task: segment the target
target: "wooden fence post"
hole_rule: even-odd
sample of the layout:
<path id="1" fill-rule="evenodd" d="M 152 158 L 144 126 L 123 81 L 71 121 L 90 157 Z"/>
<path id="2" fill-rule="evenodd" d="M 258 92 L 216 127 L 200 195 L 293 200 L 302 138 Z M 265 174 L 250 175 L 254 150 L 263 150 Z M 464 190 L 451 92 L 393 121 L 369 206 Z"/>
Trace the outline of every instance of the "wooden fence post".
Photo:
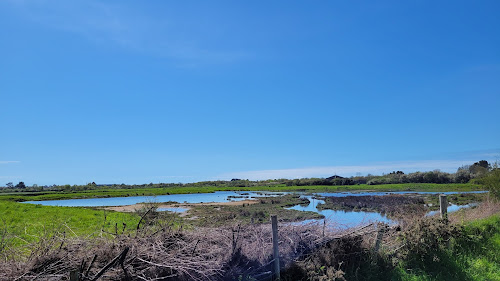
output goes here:
<path id="1" fill-rule="evenodd" d="M 79 281 L 80 274 L 78 270 L 71 270 L 70 273 L 70 281 Z"/>
<path id="2" fill-rule="evenodd" d="M 272 215 L 271 218 L 272 225 L 273 249 L 274 266 L 275 280 L 280 280 L 280 265 L 279 258 L 278 237 L 278 226 L 277 215 Z"/>
<path id="3" fill-rule="evenodd" d="M 440 196 L 439 194 L 440 210 L 441 219 L 447 219 L 447 209 L 448 205 L 447 200 L 447 196 L 445 194 L 441 194 Z"/>
<path id="4" fill-rule="evenodd" d="M 376 237 L 374 248 L 374 252 L 377 253 L 379 250 L 381 242 L 383 237 L 384 229 L 382 226 L 382 224 L 378 224 L 378 231 Z"/>
<path id="5" fill-rule="evenodd" d="M 325 236 L 326 220 L 326 218 L 324 218 L 323 223 L 322 237 L 324 238 Z"/>

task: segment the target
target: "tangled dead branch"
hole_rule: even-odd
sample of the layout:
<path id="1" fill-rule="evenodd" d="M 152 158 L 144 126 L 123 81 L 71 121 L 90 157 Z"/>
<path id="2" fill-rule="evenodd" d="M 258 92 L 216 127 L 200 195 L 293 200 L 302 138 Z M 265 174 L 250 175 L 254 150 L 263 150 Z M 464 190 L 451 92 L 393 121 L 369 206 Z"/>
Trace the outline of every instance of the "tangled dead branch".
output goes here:
<path id="1" fill-rule="evenodd" d="M 81 280 L 234 280 L 241 276 L 260 275 L 269 271 L 272 258 L 272 238 L 270 225 L 238 225 L 231 227 L 207 228 L 198 228 L 194 230 L 185 230 L 166 227 L 153 232 L 139 231 L 136 236 L 116 235 L 114 239 L 97 237 L 91 239 L 69 238 L 62 232 L 41 237 L 35 242 L 25 247 L 32 251 L 26 260 L 1 264 L 0 280 L 69 280 L 69 272 L 77 270 Z M 284 257 L 282 261 L 283 265 L 288 264 L 305 252 L 309 251 L 324 239 L 321 228 L 313 225 L 281 225 L 280 230 L 280 254 Z"/>

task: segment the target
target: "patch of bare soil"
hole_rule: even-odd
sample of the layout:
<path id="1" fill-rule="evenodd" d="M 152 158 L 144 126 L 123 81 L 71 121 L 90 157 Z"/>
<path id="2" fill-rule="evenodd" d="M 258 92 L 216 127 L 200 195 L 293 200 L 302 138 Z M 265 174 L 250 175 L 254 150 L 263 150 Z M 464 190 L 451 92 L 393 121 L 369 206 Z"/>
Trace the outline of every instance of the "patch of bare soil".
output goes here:
<path id="1" fill-rule="evenodd" d="M 251 204 L 255 204 L 260 201 L 254 200 L 243 200 L 241 201 L 217 202 L 212 202 L 192 204 L 159 204 L 157 208 L 174 208 L 179 207 L 184 208 L 189 210 L 191 206 L 201 205 L 204 206 L 219 206 L 217 205 L 225 206 L 223 205 L 230 206 L 241 206 L 245 204 L 247 205 Z M 144 203 L 136 203 L 138 204 L 120 206 L 106 207 L 103 209 L 121 212 L 134 212 L 142 209 L 147 208 L 148 205 Z M 178 212 L 181 213 L 186 213 L 184 212 Z"/>
<path id="2" fill-rule="evenodd" d="M 250 200 L 235 201 L 225 202 L 211 202 L 205 203 L 191 204 L 194 205 L 201 205 L 214 206 L 218 205 L 235 206 L 241 206 L 245 204 L 247 204 L 246 205 L 259 203 L 259 201 L 257 200 L 252 200 L 248 199 Z"/>

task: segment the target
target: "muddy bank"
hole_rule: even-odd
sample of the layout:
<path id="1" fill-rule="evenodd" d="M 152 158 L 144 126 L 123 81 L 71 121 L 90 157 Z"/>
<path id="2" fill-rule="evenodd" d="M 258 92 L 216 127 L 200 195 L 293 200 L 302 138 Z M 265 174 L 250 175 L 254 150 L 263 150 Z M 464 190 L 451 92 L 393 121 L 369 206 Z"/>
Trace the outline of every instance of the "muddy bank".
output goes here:
<path id="1" fill-rule="evenodd" d="M 170 203 L 164 204 L 160 203 L 156 206 L 159 208 L 181 208 L 190 210 L 193 206 L 238 206 L 254 204 L 260 202 L 256 200 L 244 200 L 242 201 L 220 202 L 197 203 L 195 204 L 188 204 Z M 135 212 L 135 211 L 150 207 L 152 203 L 139 203 L 137 204 L 121 206 L 105 207 L 103 209 L 121 212 Z"/>

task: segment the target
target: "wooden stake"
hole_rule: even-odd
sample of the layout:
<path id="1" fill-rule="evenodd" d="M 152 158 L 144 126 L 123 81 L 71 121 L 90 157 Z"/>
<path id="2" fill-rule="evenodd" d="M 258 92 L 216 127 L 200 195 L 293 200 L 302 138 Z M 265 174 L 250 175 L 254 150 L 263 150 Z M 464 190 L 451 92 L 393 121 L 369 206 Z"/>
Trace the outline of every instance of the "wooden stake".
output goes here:
<path id="1" fill-rule="evenodd" d="M 323 227 L 322 236 L 324 239 L 325 235 L 326 221 L 326 219 L 324 219 L 323 222 Z"/>
<path id="2" fill-rule="evenodd" d="M 80 279 L 79 280 L 80 275 L 78 270 L 71 270 L 70 273 L 70 281 L 79 281 Z"/>
<path id="3" fill-rule="evenodd" d="M 376 239 L 374 247 L 374 251 L 376 254 L 379 250 L 380 246 L 383 236 L 384 230 L 381 224 L 378 225 L 379 228 L 376 237 Z"/>
<path id="4" fill-rule="evenodd" d="M 272 228 L 273 246 L 273 250 L 274 266 L 275 280 L 280 280 L 280 265 L 279 258 L 278 237 L 278 223 L 276 214 L 271 216 Z"/>
<path id="5" fill-rule="evenodd" d="M 440 207 L 440 211 L 441 219 L 447 219 L 447 209 L 448 205 L 447 200 L 447 196 L 445 194 L 441 194 L 439 197 Z"/>

